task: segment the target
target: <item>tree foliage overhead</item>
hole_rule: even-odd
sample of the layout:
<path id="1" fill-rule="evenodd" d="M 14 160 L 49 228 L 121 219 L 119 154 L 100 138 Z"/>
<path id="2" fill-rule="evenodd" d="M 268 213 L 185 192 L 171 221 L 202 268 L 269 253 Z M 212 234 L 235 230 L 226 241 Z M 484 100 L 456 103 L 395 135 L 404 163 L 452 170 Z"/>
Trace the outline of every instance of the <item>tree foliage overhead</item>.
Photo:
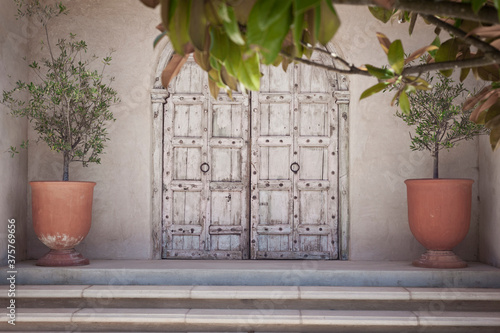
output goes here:
<path id="1" fill-rule="evenodd" d="M 395 86 L 396 90 L 393 101 L 397 100 L 403 112 L 408 113 L 410 109 L 410 100 L 408 96 L 418 90 L 426 90 L 431 88 L 428 82 L 421 77 L 424 72 L 439 71 L 448 78 L 456 70 L 460 70 L 460 81 L 472 73 L 478 80 L 488 81 L 489 85 L 465 104 L 465 108 L 473 109 L 470 119 L 491 129 L 490 142 L 493 149 L 500 147 L 500 46 L 499 1 L 480 0 L 250 0 L 140 0 L 145 4 L 153 8 L 160 4 L 162 22 L 158 27 L 162 32 L 155 41 L 155 45 L 163 36 L 168 36 L 176 53 L 163 72 L 162 81 L 164 87 L 176 75 L 186 60 L 186 55 L 194 52 L 195 62 L 208 73 L 211 94 L 216 96 L 221 88 L 229 92 L 240 89 L 259 90 L 260 64 L 271 65 L 282 65 L 285 70 L 291 62 L 303 62 L 340 73 L 376 77 L 379 82 L 362 94 L 361 99 Z M 406 54 L 401 40 L 391 41 L 390 37 L 379 33 L 375 34 L 387 56 L 387 66 L 377 67 L 367 64 L 352 64 L 335 54 L 328 53 L 323 47 L 333 38 L 340 25 L 341 19 L 333 6 L 338 3 L 367 7 L 375 18 L 385 23 L 395 18 L 408 24 L 408 31 L 411 36 L 417 20 L 424 20 L 426 24 L 435 26 L 434 35 L 430 37 L 427 45 L 423 45 L 410 55 Z M 310 61 L 312 52 L 327 52 L 331 57 L 334 65 L 327 65 Z M 411 61 L 426 54 L 426 63 L 413 65 Z"/>

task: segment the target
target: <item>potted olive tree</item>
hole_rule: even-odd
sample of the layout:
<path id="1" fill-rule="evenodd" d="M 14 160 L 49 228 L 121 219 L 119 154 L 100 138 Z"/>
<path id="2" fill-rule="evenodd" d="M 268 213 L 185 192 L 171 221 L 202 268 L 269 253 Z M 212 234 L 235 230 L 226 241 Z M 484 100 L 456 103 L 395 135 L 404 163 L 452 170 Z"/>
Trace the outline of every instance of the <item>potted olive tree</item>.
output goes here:
<path id="1" fill-rule="evenodd" d="M 94 182 L 69 182 L 69 165 L 74 162 L 81 162 L 85 167 L 90 163 L 100 163 L 100 156 L 103 152 L 105 143 L 108 139 L 106 123 L 115 120 L 109 106 L 118 102 L 117 92 L 109 86 L 113 79 L 105 80 L 103 74 L 104 68 L 110 64 L 111 56 L 106 56 L 100 65 L 96 56 L 86 57 L 87 45 L 83 40 L 77 40 L 75 34 L 69 34 L 69 39 L 60 39 L 54 44 L 49 38 L 49 22 L 54 18 L 68 11 L 61 3 L 51 6 L 42 4 L 37 0 L 24 1 L 18 0 L 18 16 L 26 16 L 40 22 L 46 39 L 42 43 L 42 49 L 47 51 L 47 58 L 28 63 L 37 81 L 31 82 L 16 81 L 13 90 L 3 91 L 2 104 L 8 106 L 14 116 L 27 118 L 38 135 L 38 140 L 46 143 L 50 149 L 62 155 L 62 181 L 38 181 L 30 182 L 32 190 L 32 213 L 34 230 L 40 240 L 52 250 L 37 261 L 38 265 L 51 266 L 85 265 L 90 261 L 74 250 L 74 246 L 81 242 L 90 231 Z M 10 150 L 13 155 L 19 151 L 12 146 Z M 25 141 L 20 147 L 27 147 Z M 99 71 L 92 66 L 99 66 Z"/>
<path id="2" fill-rule="evenodd" d="M 425 78 L 434 85 L 431 90 L 419 90 L 409 96 L 411 108 L 408 114 L 400 113 L 395 114 L 415 129 L 414 134 L 410 134 L 412 150 L 427 150 L 433 158 L 433 179 L 410 179 L 405 181 L 407 188 L 408 212 L 410 229 L 415 237 L 427 250 L 419 259 L 414 261 L 413 265 L 421 267 L 438 268 L 457 268 L 466 267 L 466 263 L 452 252 L 452 249 L 464 239 L 469 230 L 471 213 L 471 200 L 473 179 L 445 179 L 439 178 L 439 151 L 452 148 L 460 141 L 472 139 L 476 136 L 486 132 L 483 126 L 477 125 L 469 120 L 470 112 L 463 111 L 462 105 L 454 101 L 469 92 L 460 84 L 455 84 L 453 80 L 443 75 Z"/>

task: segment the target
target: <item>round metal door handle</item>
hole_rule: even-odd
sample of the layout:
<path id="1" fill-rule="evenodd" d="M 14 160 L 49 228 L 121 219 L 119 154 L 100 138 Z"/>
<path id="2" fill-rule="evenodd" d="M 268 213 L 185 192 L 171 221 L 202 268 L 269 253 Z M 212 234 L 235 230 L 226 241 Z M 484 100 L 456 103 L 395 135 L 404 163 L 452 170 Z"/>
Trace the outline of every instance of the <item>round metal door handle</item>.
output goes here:
<path id="1" fill-rule="evenodd" d="M 200 170 L 204 173 L 208 172 L 210 169 L 210 167 L 208 163 L 205 162 L 200 165 Z"/>
<path id="2" fill-rule="evenodd" d="M 300 165 L 296 162 L 295 162 L 291 164 L 290 169 L 290 170 L 296 174 L 300 169 Z"/>

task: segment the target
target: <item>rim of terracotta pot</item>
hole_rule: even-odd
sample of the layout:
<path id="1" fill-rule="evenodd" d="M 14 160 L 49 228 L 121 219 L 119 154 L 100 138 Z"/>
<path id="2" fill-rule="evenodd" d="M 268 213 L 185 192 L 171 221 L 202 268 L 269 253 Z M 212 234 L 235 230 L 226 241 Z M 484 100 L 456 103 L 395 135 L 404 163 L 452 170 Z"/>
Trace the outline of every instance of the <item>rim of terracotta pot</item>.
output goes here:
<path id="1" fill-rule="evenodd" d="M 56 186 L 63 187 L 71 186 L 82 187 L 94 187 L 98 184 L 96 182 L 88 181 L 30 181 L 29 183 L 32 188 L 34 187 L 38 188 L 43 187 L 58 187 Z"/>
<path id="2" fill-rule="evenodd" d="M 59 180 L 61 181 L 29 181 L 29 183 L 91 183 L 96 184 L 96 182 L 90 181 L 65 181 Z"/>
<path id="3" fill-rule="evenodd" d="M 405 184 L 418 182 L 421 183 L 425 183 L 446 182 L 453 182 L 474 183 L 474 179 L 462 178 L 420 178 L 418 179 L 408 179 L 403 182 L 407 183 Z"/>

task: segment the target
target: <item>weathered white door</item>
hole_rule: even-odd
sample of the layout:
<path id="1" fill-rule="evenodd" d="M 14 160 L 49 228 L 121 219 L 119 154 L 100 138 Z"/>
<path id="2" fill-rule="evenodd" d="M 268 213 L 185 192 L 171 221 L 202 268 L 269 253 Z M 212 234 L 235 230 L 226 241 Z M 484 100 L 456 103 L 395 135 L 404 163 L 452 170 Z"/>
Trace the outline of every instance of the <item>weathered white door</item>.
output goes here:
<path id="1" fill-rule="evenodd" d="M 294 259 L 338 259 L 337 232 L 337 194 L 338 190 L 337 177 L 337 137 L 336 133 L 337 113 L 333 92 L 334 86 L 324 70 L 304 65 L 290 65 L 286 73 L 280 68 L 270 67 L 263 68 L 260 93 L 252 93 L 251 107 L 252 111 L 251 185 L 251 258 Z"/>
<path id="2" fill-rule="evenodd" d="M 210 97 L 206 75 L 190 58 L 172 84 L 173 95 L 168 99 L 164 117 L 164 149 L 163 230 L 164 234 L 163 257 L 172 258 L 206 258 L 239 259 L 248 258 L 248 166 L 248 97 L 238 94 L 233 95 L 233 100 L 223 94 L 216 100 Z"/>
<path id="3" fill-rule="evenodd" d="M 248 95 L 235 94 L 231 100 L 224 93 L 216 100 L 210 97 L 206 75 L 190 58 L 169 88 L 170 93 L 164 114 L 163 227 L 163 258 L 178 258 L 263 259 L 338 259 L 337 232 L 338 189 L 337 178 L 337 106 L 334 102 L 332 80 L 323 69 L 290 65 L 286 73 L 280 68 L 262 67 L 261 92 L 252 92 Z"/>

